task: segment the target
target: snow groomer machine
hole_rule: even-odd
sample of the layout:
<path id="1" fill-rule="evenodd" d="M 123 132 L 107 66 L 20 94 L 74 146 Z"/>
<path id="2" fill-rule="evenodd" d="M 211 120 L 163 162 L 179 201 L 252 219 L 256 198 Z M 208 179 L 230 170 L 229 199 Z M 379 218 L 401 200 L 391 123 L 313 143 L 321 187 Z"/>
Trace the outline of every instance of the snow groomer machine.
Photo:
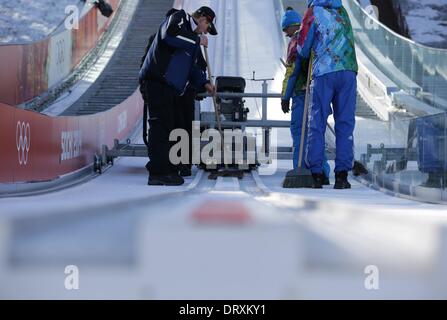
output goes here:
<path id="1" fill-rule="evenodd" d="M 214 171 L 225 166 L 226 170 L 250 171 L 262 164 L 270 164 L 274 158 L 292 159 L 292 148 L 282 148 L 278 150 L 276 143 L 271 144 L 272 128 L 279 127 L 288 128 L 291 124 L 287 121 L 267 121 L 267 98 L 281 98 L 281 94 L 268 94 L 268 81 L 274 79 L 255 79 L 255 73 L 252 78 L 247 81 L 262 81 L 262 93 L 245 93 L 246 80 L 241 77 L 220 76 L 216 78 L 216 86 L 217 92 L 215 102 L 214 112 L 201 110 L 198 105 L 196 109 L 196 117 L 200 122 L 202 160 L 200 166 L 203 170 Z M 248 120 L 249 111 L 244 98 L 261 98 L 262 103 L 261 120 Z M 222 137 L 223 147 L 216 146 L 212 149 L 221 151 L 221 155 L 208 154 L 210 140 L 208 139 L 210 130 L 214 132 L 213 137 Z M 220 120 L 221 133 L 216 132 Z M 242 175 L 228 175 L 240 177 Z"/>
<path id="2" fill-rule="evenodd" d="M 217 170 L 222 164 L 240 170 L 249 170 L 259 165 L 257 154 L 256 137 L 245 130 L 248 119 L 249 109 L 245 107 L 245 100 L 243 100 L 243 93 L 245 92 L 246 82 L 244 78 L 240 77 L 225 77 L 221 76 L 216 78 L 216 83 L 217 96 L 215 100 L 214 111 L 202 111 L 199 104 L 196 107 L 196 117 L 200 122 L 200 137 L 203 137 L 199 143 L 201 151 L 201 160 L 200 167 L 208 171 L 213 170 Z M 222 132 L 219 132 L 217 121 L 219 117 Z M 214 148 L 207 148 L 208 143 L 212 143 Z M 212 141 L 207 139 L 212 135 Z"/>

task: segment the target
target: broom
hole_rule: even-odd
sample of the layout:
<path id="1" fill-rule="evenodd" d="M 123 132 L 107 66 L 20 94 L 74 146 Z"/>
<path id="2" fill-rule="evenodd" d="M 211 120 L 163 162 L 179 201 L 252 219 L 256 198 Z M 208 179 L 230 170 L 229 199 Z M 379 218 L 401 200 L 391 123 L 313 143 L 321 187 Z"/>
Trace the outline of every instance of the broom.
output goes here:
<path id="1" fill-rule="evenodd" d="M 292 170 L 287 173 L 283 182 L 283 188 L 309 188 L 313 187 L 314 183 L 311 171 L 307 169 L 302 167 L 303 153 L 304 146 L 305 132 L 307 121 L 309 105 L 310 95 L 310 84 L 312 69 L 312 59 L 311 57 L 309 64 L 306 86 L 306 90 L 303 117 L 301 133 L 301 138 L 299 152 L 298 166 L 296 170 Z"/>
<path id="2" fill-rule="evenodd" d="M 208 177 L 208 179 L 215 180 L 219 177 L 235 177 L 239 179 L 243 179 L 244 172 L 241 170 L 228 167 L 228 164 L 224 163 L 224 169 L 220 168 L 220 169 L 216 171 L 211 173 Z M 216 97 L 214 94 L 212 97 L 218 130 L 221 138 L 222 154 L 223 155 L 225 150 L 224 149 L 224 137 L 221 124 L 221 117 L 220 110 L 217 105 Z M 207 68 L 210 82 L 214 86 L 213 79 L 209 59 L 207 48 L 208 47 L 204 46 L 205 58 L 207 64 Z"/>

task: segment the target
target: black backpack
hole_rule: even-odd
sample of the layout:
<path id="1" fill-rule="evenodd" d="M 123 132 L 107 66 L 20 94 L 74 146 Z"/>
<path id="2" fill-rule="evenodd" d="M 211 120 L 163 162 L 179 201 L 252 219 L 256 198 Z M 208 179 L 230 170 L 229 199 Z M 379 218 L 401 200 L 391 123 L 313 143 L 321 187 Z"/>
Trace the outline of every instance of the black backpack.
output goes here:
<path id="1" fill-rule="evenodd" d="M 144 63 L 145 59 L 152 44 L 154 40 L 157 35 L 157 32 L 156 32 L 149 37 L 147 45 L 143 56 L 142 57 L 141 61 L 140 68 L 141 69 Z M 177 9 L 171 8 L 166 14 L 166 16 L 169 16 L 178 11 Z"/>

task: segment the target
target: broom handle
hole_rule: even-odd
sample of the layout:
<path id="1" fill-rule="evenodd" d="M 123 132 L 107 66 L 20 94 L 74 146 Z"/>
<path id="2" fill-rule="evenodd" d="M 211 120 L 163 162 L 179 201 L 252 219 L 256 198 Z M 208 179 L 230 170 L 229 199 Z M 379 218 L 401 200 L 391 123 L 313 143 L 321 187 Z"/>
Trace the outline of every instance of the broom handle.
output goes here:
<path id="1" fill-rule="evenodd" d="M 224 137 L 221 124 L 220 111 L 217 104 L 216 97 L 214 94 L 212 97 L 215 113 L 218 130 L 220 134 L 221 138 L 221 147 L 223 154 L 224 152 Z M 213 80 L 209 59 L 208 51 L 206 46 L 202 46 L 204 47 L 205 57 L 210 83 L 214 86 Z M 224 164 L 226 169 L 228 168 L 227 164 Z"/>
<path id="2" fill-rule="evenodd" d="M 217 104 L 216 97 L 214 94 L 212 97 L 215 113 L 218 129 L 218 130 L 222 137 L 223 136 L 221 124 L 220 113 Z M 207 47 L 204 46 L 205 58 L 207 65 L 207 67 L 209 78 L 211 85 L 214 85 L 212 76 L 211 67 L 209 61 L 209 57 Z"/>
<path id="3" fill-rule="evenodd" d="M 306 89 L 304 108 L 303 115 L 302 127 L 301 134 L 298 164 L 298 168 L 301 168 L 302 166 L 303 153 L 304 145 L 305 132 L 306 128 L 308 113 L 309 100 L 310 92 L 309 94 L 310 88 L 310 83 L 312 71 L 312 57 L 310 57 L 310 59 L 307 78 Z"/>

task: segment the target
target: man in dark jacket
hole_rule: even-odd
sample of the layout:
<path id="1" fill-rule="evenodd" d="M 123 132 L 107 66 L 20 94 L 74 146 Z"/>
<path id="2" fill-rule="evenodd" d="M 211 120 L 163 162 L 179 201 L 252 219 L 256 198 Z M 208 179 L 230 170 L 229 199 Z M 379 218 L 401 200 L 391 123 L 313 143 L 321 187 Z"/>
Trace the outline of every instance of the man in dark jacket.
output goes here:
<path id="1" fill-rule="evenodd" d="M 148 185 L 180 185 L 184 183 L 183 179 L 178 173 L 178 168 L 172 164 L 169 158 L 169 151 L 173 144 L 169 139 L 170 132 L 176 128 L 175 111 L 175 96 L 183 96 L 189 84 L 199 89 L 204 89 L 211 94 L 215 94 L 215 87 L 207 80 L 206 73 L 197 64 L 197 57 L 202 45 L 207 47 L 209 39 L 203 34 L 217 34 L 214 24 L 215 13 L 209 7 L 200 7 L 192 16 L 187 14 L 184 10 L 170 10 L 156 35 L 145 59 L 139 75 L 140 85 L 148 102 L 150 130 L 149 131 L 148 152 L 150 160 L 146 166 L 149 172 Z"/>

